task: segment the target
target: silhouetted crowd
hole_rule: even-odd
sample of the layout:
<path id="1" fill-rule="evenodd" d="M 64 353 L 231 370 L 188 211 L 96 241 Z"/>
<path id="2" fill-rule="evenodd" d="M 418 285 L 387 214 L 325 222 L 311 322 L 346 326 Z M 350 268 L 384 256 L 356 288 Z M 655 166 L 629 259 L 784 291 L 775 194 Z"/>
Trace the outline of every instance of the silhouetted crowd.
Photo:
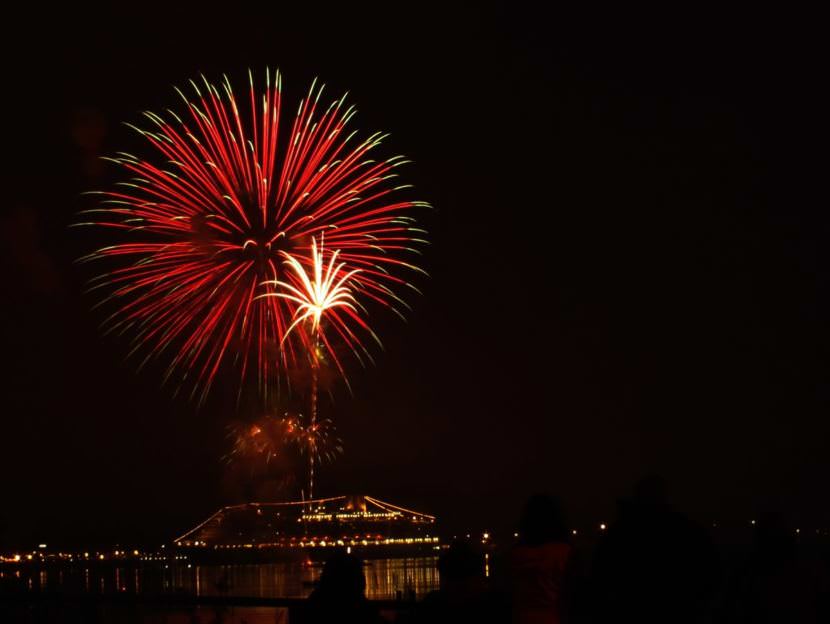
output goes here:
<path id="1" fill-rule="evenodd" d="M 536 495 L 528 499 L 520 519 L 517 543 L 493 566 L 494 575 L 485 576 L 482 553 L 467 542 L 454 542 L 439 557 L 440 587 L 407 611 L 398 612 L 394 621 L 417 624 L 425 623 L 466 622 L 530 624 L 687 623 L 737 624 L 760 623 L 792 624 L 830 622 L 830 587 L 828 553 L 801 547 L 794 530 L 775 514 L 765 514 L 756 520 L 752 551 L 735 565 L 727 566 L 707 531 L 668 505 L 663 480 L 652 476 L 639 482 L 631 496 L 619 502 L 617 517 L 589 554 L 574 544 L 560 501 L 550 495 Z M 290 613 L 291 624 L 317 622 L 385 622 L 379 610 L 366 598 L 362 561 L 353 555 L 339 552 L 326 563 L 318 586 L 304 605 Z"/>

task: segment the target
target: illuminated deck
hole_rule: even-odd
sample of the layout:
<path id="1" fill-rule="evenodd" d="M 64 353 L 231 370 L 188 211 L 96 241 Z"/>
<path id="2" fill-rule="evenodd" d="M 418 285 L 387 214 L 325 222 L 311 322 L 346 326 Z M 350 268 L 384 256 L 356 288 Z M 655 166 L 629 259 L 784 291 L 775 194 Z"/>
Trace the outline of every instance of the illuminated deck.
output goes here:
<path id="1" fill-rule="evenodd" d="M 176 539 L 175 544 L 181 548 L 207 550 L 246 549 L 279 549 L 345 547 L 362 549 L 384 547 L 394 550 L 402 547 L 419 550 L 432 550 L 440 545 L 436 534 L 435 517 L 391 504 L 368 496 L 340 496 L 316 500 L 278 503 L 253 503 L 224 507 L 203 522 Z"/>

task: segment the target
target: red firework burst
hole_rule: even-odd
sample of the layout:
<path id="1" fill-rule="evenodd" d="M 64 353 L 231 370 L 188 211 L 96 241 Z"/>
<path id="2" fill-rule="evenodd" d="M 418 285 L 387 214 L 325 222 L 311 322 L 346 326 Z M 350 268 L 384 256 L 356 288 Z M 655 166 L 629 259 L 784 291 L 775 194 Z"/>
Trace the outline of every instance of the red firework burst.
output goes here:
<path id="1" fill-rule="evenodd" d="M 166 116 L 144 113 L 152 129 L 134 128 L 150 143 L 147 157 L 121 153 L 110 159 L 129 174 L 114 190 L 100 192 L 103 205 L 88 212 L 84 225 L 102 226 L 113 232 L 113 242 L 81 260 L 110 260 L 107 271 L 93 281 L 93 289 L 106 289 L 114 310 L 104 323 L 108 329 L 132 334 L 135 352 L 145 347 L 148 358 L 169 351 L 168 379 L 176 372 L 203 400 L 224 361 L 235 360 L 241 372 L 240 390 L 247 376 L 254 375 L 265 392 L 281 370 L 295 362 L 310 347 L 310 330 L 300 325 L 287 336 L 295 311 L 294 303 L 281 297 L 257 297 L 274 289 L 283 276 L 285 253 L 309 263 L 313 237 L 324 234 L 327 248 L 339 251 L 340 260 L 359 271 L 350 278 L 351 291 L 363 302 L 375 302 L 399 312 L 401 287 L 411 287 L 405 273 L 420 270 L 408 257 L 424 239 L 410 212 L 428 204 L 401 198 L 400 192 L 410 186 L 395 183 L 397 167 L 407 162 L 401 155 L 374 161 L 370 153 L 387 135 L 376 133 L 362 139 L 345 129 L 356 111 L 341 98 L 321 105 L 324 86 L 313 84 L 299 106 L 288 133 L 281 126 L 281 76 L 268 71 L 264 91 L 258 94 L 249 71 L 249 103 L 238 102 L 226 76 L 219 89 L 202 77 L 203 85 L 191 81 L 193 99 L 177 89 L 186 107 L 183 115 L 168 109 Z"/>

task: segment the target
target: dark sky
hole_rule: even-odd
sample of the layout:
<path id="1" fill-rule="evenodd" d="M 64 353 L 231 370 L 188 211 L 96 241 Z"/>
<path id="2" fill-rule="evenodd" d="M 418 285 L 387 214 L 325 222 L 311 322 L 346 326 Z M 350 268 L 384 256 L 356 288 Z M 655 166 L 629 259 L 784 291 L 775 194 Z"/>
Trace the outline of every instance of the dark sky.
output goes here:
<path id="1" fill-rule="evenodd" d="M 830 343 L 826 114 L 819 33 L 808 15 L 576 15 L 525 8 L 368 10 L 186 9 L 169 2 L 162 10 L 139 4 L 118 12 L 20 17 L 3 39 L 3 188 L 0 259 L 4 282 L 0 329 L 4 371 L 0 377 L 0 543 L 157 543 L 187 528 L 225 502 L 220 486 L 226 424 L 237 416 L 222 390 L 201 410 L 160 385 L 160 365 L 137 373 L 125 340 L 101 335 L 94 299 L 81 293 L 89 273 L 72 262 L 102 240 L 66 227 L 87 204 L 81 193 L 105 183 L 113 173 L 96 159 L 135 141 L 121 123 L 177 102 L 171 87 L 201 73 L 242 82 L 247 68 L 281 67 L 289 99 L 317 76 L 359 105 L 358 128 L 390 130 L 390 148 L 415 160 L 405 175 L 437 209 L 424 215 L 433 243 L 424 263 L 431 275 L 407 325 L 393 317 L 377 320 L 386 347 L 374 368 L 353 371 L 354 398 L 341 387 L 323 409 L 337 421 L 347 452 L 321 474 L 322 493 L 363 492 L 439 515 L 451 527 L 510 527 L 525 496 L 538 489 L 560 493 L 576 523 L 610 518 L 617 500 L 646 472 L 663 474 L 675 505 L 701 519 L 742 522 L 764 507 L 783 509 L 799 524 L 829 525 Z"/>

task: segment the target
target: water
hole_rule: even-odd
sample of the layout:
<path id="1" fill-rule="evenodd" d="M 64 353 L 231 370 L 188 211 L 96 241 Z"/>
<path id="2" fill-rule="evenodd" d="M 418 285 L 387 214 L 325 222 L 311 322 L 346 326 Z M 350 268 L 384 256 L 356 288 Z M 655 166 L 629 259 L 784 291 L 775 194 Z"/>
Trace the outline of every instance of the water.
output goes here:
<path id="1" fill-rule="evenodd" d="M 16 581 L 33 593 L 38 591 L 100 595 L 125 594 L 139 595 L 184 594 L 198 596 L 227 596 L 257 598 L 305 598 L 311 592 L 323 569 L 318 565 L 306 565 L 296 562 L 220 565 L 174 564 L 147 565 L 138 567 L 55 567 L 4 572 L 5 577 L 13 573 Z M 368 560 L 364 568 L 368 598 L 373 599 L 391 599 L 414 596 L 420 598 L 438 587 L 437 557 L 415 557 Z"/>

